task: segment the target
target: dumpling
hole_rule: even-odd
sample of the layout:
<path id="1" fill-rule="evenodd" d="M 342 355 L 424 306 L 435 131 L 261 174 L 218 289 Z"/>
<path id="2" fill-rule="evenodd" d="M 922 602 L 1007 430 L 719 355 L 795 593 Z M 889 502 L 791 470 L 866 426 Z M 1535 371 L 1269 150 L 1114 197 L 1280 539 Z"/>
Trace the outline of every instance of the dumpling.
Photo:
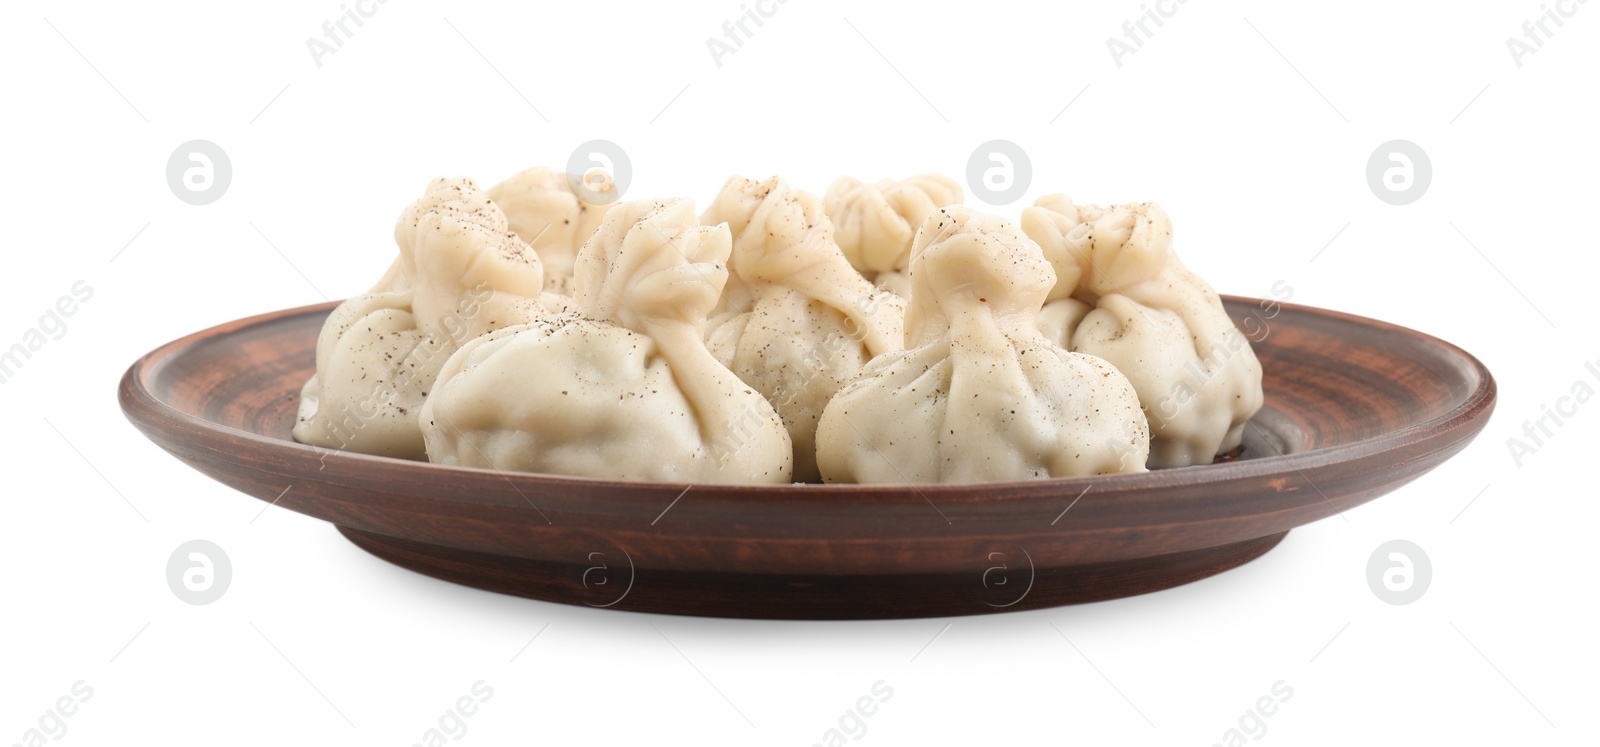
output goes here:
<path id="1" fill-rule="evenodd" d="M 1150 441 L 1146 421 L 1129 380 L 1101 358 L 1069 352 L 1044 338 L 1033 323 L 1057 278 L 1036 244 L 1007 222 L 955 205 L 936 212 L 918 230 L 910 265 L 911 293 L 906 320 L 906 350 L 877 357 L 825 407 L 817 435 L 819 469 L 827 483 L 965 483 L 1144 471 Z"/>
<path id="2" fill-rule="evenodd" d="M 776 176 L 760 183 L 737 176 L 730 178 L 701 219 L 703 225 L 726 224 L 732 232 L 733 248 L 727 267 L 741 289 L 733 311 L 716 318 L 706 332 L 711 354 L 772 403 L 793 441 L 795 482 L 819 482 L 815 455 L 815 431 L 824 406 L 872 357 L 903 348 L 904 300 L 873 285 L 854 270 L 833 239 L 833 227 L 815 195 L 792 188 Z"/>
<path id="3" fill-rule="evenodd" d="M 826 192 L 824 199 L 826 212 L 835 225 L 837 240 L 846 257 L 863 276 L 903 297 L 909 296 L 911 284 L 904 274 L 908 266 L 913 240 L 919 227 L 939 208 L 962 203 L 963 193 L 959 184 L 950 178 L 935 174 L 922 174 L 899 181 L 887 179 L 867 184 L 846 175 L 836 179 Z"/>
<path id="4" fill-rule="evenodd" d="M 594 233 L 618 197 L 615 186 L 607 173 L 597 169 L 582 177 L 589 180 L 582 190 L 575 189 L 577 176 L 554 172 L 545 167 L 534 167 L 519 173 L 492 187 L 488 195 L 504 213 L 512 230 L 535 250 L 544 266 L 544 291 L 571 296 L 573 265 L 579 250 Z M 593 197 L 586 201 L 581 194 L 594 189 Z"/>
<path id="5" fill-rule="evenodd" d="M 1049 305 L 1037 323 L 1050 339 L 1072 350 L 1105 358 L 1130 378 L 1151 423 L 1150 468 L 1168 468 L 1208 463 L 1240 446 L 1245 423 L 1263 406 L 1262 369 L 1245 336 L 1237 329 L 1212 287 L 1184 266 L 1171 248 L 1171 223 L 1164 211 L 1152 202 L 1109 207 L 1077 206 L 1064 196 L 1052 194 L 1023 211 L 1023 230 L 1040 245 L 1058 271 L 1053 313 Z"/>
<path id="6" fill-rule="evenodd" d="M 332 449 L 411 459 L 426 458 L 418 417 L 420 409 L 440 367 L 460 345 L 492 329 L 524 323 L 545 313 L 538 299 L 544 283 L 539 258 L 508 227 L 505 217 L 471 179 L 433 179 L 423 196 L 402 213 L 394 231 L 401 255 L 373 290 L 339 305 L 324 325 L 317 343 L 317 372 L 304 386 L 293 436 L 297 441 Z"/>
<path id="7" fill-rule="evenodd" d="M 620 202 L 577 256 L 574 279 L 576 311 L 493 333 L 468 343 L 448 359 L 423 409 L 422 424 L 430 460 L 445 464 L 619 479 L 696 483 L 789 483 L 793 463 L 790 437 L 769 402 L 711 356 L 703 339 L 704 325 L 726 281 L 731 239 L 728 227 L 699 227 L 691 200 Z"/>

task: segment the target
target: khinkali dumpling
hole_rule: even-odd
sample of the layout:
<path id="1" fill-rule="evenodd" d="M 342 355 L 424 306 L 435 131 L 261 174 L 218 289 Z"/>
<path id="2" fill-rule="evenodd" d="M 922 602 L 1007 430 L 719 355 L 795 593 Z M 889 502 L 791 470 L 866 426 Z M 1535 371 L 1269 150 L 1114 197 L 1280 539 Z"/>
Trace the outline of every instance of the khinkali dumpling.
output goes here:
<path id="1" fill-rule="evenodd" d="M 471 342 L 450 357 L 422 411 L 429 459 L 446 464 L 619 479 L 696 483 L 789 483 L 793 462 L 791 440 L 769 402 L 712 357 L 703 339 L 703 329 L 726 281 L 731 239 L 728 227 L 699 227 L 691 200 L 620 202 L 577 256 L 574 281 L 576 311 L 495 332 Z"/>
<path id="2" fill-rule="evenodd" d="M 872 357 L 903 348 L 904 300 L 871 284 L 855 271 L 835 243 L 832 224 L 815 195 L 791 188 L 777 176 L 760 183 L 737 176 L 730 178 L 701 219 L 703 225 L 727 224 L 734 240 L 729 262 L 730 284 L 740 288 L 734 310 L 715 319 L 707 333 L 708 346 L 715 357 L 773 404 L 793 440 L 795 482 L 820 482 L 815 455 L 815 431 L 824 406 Z"/>
<path id="3" fill-rule="evenodd" d="M 524 323 L 544 313 L 539 301 L 543 280 L 539 257 L 508 228 L 505 216 L 470 179 L 433 179 L 423 196 L 404 212 L 394 228 L 400 256 L 374 289 L 338 306 L 324 325 L 317 343 L 317 372 L 304 386 L 293 436 L 297 441 L 327 448 L 411 459 L 426 458 L 418 413 L 441 365 L 460 345 L 492 329 Z"/>
<path id="4" fill-rule="evenodd" d="M 826 212 L 835 224 L 838 243 L 851 264 L 867 279 L 904 297 L 910 294 L 910 282 L 905 276 L 915 235 L 925 220 L 939 208 L 960 203 L 964 196 L 958 183 L 942 175 L 922 174 L 899 181 L 888 179 L 866 183 L 848 176 L 839 177 L 830 186 L 824 197 Z"/>
<path id="5" fill-rule="evenodd" d="M 1218 295 L 1204 280 L 1185 268 L 1171 248 L 1171 222 L 1163 210 L 1153 203 L 1100 207 L 1075 205 L 1063 195 L 1050 195 L 1023 211 L 1023 230 L 1040 245 L 1057 270 L 1057 285 L 1038 325 L 1055 343 L 1108 360 L 1132 381 L 1151 426 L 1150 469 L 1212 463 L 1214 457 L 1239 447 L 1245 423 L 1263 406 L 1262 369 L 1249 344 L 1226 313 Z"/>
<path id="6" fill-rule="evenodd" d="M 1144 471 L 1149 433 L 1132 386 L 1122 374 L 1100 358 L 1070 352 L 1042 337 L 1034 321 L 1057 278 L 1036 244 L 1007 222 L 957 205 L 941 209 L 919 228 L 910 265 L 912 290 L 906 318 L 907 350 L 877 357 L 827 405 L 817 432 L 818 462 L 825 481 L 872 483 L 964 483 Z"/>
<path id="7" fill-rule="evenodd" d="M 492 187 L 488 195 L 506 215 L 511 229 L 535 250 L 543 264 L 545 291 L 570 296 L 574 261 L 580 248 L 594 234 L 618 195 L 609 175 L 597 169 L 581 176 L 586 181 L 580 185 L 575 181 L 581 177 L 555 172 L 545 167 L 534 167 L 521 172 Z"/>

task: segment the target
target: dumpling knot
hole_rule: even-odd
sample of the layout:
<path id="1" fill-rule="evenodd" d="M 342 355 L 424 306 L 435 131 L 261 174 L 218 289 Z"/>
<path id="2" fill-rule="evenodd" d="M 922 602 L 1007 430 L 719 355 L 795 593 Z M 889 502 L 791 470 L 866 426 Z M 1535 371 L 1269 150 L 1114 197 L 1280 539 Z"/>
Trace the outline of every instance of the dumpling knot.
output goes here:
<path id="1" fill-rule="evenodd" d="M 534 167 L 521 172 L 492 187 L 487 194 L 505 214 L 510 229 L 537 253 L 544 267 L 545 291 L 570 295 L 574 261 L 578 251 L 593 234 L 619 196 L 608 175 L 596 170 L 604 191 L 594 192 L 594 180 L 579 182 L 580 175 L 559 173 L 543 167 Z"/>
<path id="2" fill-rule="evenodd" d="M 964 197 L 959 184 L 950 178 L 935 174 L 924 174 L 898 181 L 887 179 L 865 183 L 848 176 L 839 177 L 828 189 L 824 198 L 826 212 L 836 225 L 838 244 L 853 266 L 870 280 L 879 273 L 903 271 L 907 268 L 913 240 L 918 229 L 928 217 L 940 208 L 960 203 Z"/>
<path id="3" fill-rule="evenodd" d="M 701 216 L 700 222 L 705 225 L 727 223 L 734 239 L 729 264 L 743 280 L 757 282 L 780 282 L 834 259 L 838 253 L 833 226 L 816 195 L 793 188 L 777 176 L 759 182 L 738 176 L 730 178 L 711 205 Z"/>
<path id="4" fill-rule="evenodd" d="M 574 275 L 574 305 L 587 318 L 611 322 L 646 335 L 664 324 L 685 324 L 700 330 L 707 316 L 716 306 L 729 275 L 725 265 L 731 250 L 731 237 L 728 228 L 698 226 L 692 201 L 685 199 L 623 202 L 612 209 L 598 231 L 579 252 Z"/>
<path id="5" fill-rule="evenodd" d="M 909 346 L 939 335 L 960 315 L 977 312 L 991 315 L 1004 321 L 1022 316 L 1029 327 L 1056 281 L 1055 272 L 1036 244 L 1008 221 L 960 205 L 938 210 L 922 224 L 915 241 L 910 266 L 912 291 L 906 319 Z"/>

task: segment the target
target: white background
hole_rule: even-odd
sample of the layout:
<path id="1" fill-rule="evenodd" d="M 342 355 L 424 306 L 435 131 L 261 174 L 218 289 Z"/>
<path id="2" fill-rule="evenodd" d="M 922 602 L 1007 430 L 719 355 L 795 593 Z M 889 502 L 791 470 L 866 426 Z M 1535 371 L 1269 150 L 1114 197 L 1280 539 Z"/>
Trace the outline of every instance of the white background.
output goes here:
<path id="1" fill-rule="evenodd" d="M 95 294 L 1 390 L 6 478 L 0 565 L 0 745 L 18 741 L 80 679 L 94 692 L 66 722 L 62 744 L 414 744 L 479 679 L 493 688 L 461 743 L 814 744 L 880 679 L 893 689 L 858 740 L 870 744 L 1048 743 L 1213 745 L 1280 679 L 1294 690 L 1258 741 L 1277 744 L 1596 743 L 1593 451 L 1600 404 L 1588 403 L 1518 468 L 1506 443 L 1581 380 L 1600 390 L 1583 363 L 1600 359 L 1594 316 L 1598 3 L 1583 5 L 1518 67 L 1505 43 L 1541 12 L 1539 2 L 1303 5 L 1192 0 L 1118 67 L 1105 45 L 1140 4 L 919 3 L 896 6 L 791 0 L 718 68 L 705 46 L 740 3 L 533 3 L 500 8 L 391 0 L 318 68 L 305 44 L 341 6 L 326 0 L 283 4 L 8 3 L 0 20 L 7 250 L 0 281 L 0 347 L 10 347 L 78 280 Z M 764 622 L 643 615 L 563 606 L 480 592 L 411 574 L 365 555 L 323 523 L 241 496 L 193 472 L 140 437 L 116 409 L 114 384 L 133 358 L 167 340 L 229 319 L 364 291 L 390 262 L 392 220 L 434 175 L 471 175 L 487 185 L 530 165 L 562 166 L 577 144 L 598 137 L 623 145 L 635 169 L 627 197 L 682 195 L 706 202 L 729 174 L 780 175 L 818 193 L 841 172 L 869 178 L 937 170 L 960 179 L 977 144 L 1007 138 L 1030 154 L 1034 183 L 1006 215 L 1051 191 L 1094 202 L 1156 199 L 1172 214 L 1184 260 L 1223 292 L 1262 296 L 1283 280 L 1296 301 L 1376 317 L 1437 334 L 1480 356 L 1500 380 L 1500 406 L 1483 435 L 1462 455 L 1391 496 L 1298 531 L 1254 564 L 1187 587 L 1109 603 L 996 616 L 883 622 Z M 195 537 L 217 542 L 233 560 L 233 584 L 220 602 L 195 608 L 176 599 L 163 578 L 169 553 Z M 168 155 L 196 137 L 224 147 L 235 170 L 228 193 L 209 207 L 180 203 L 164 180 Z M 1433 584 L 1417 603 L 1394 607 L 1377 599 L 1364 578 L 1369 554 L 1395 537 L 1418 543 L 1433 561 Z M 1365 181 L 1366 160 L 1380 143 L 1399 138 L 1424 148 L 1435 172 L 1425 196 L 1405 208 L 1381 203 Z"/>

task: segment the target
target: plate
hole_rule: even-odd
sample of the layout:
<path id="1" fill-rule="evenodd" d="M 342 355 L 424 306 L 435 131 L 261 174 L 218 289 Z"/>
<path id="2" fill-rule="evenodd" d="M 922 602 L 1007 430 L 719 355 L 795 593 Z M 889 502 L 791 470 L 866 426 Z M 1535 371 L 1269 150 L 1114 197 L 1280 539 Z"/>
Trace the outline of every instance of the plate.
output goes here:
<path id="1" fill-rule="evenodd" d="M 1251 341 L 1264 370 L 1265 407 L 1247 426 L 1243 451 L 1224 463 L 1138 474 L 971 485 L 861 486 L 715 486 L 630 482 L 452 467 L 314 448 L 290 440 L 300 388 L 313 371 L 316 338 L 334 303 L 285 310 L 223 324 L 162 346 L 135 362 L 121 381 L 118 398 L 127 417 L 152 441 L 195 469 L 245 494 L 326 521 L 371 554 L 405 568 L 469 586 L 539 599 L 613 609 L 714 616 L 809 619 L 920 617 L 1004 612 L 1110 599 L 1168 588 L 1223 572 L 1268 552 L 1292 528 L 1327 518 L 1390 492 L 1459 453 L 1484 426 L 1493 410 L 1497 388 L 1488 370 L 1470 354 L 1437 338 L 1384 322 L 1308 307 L 1227 296 L 1227 310 Z"/>

